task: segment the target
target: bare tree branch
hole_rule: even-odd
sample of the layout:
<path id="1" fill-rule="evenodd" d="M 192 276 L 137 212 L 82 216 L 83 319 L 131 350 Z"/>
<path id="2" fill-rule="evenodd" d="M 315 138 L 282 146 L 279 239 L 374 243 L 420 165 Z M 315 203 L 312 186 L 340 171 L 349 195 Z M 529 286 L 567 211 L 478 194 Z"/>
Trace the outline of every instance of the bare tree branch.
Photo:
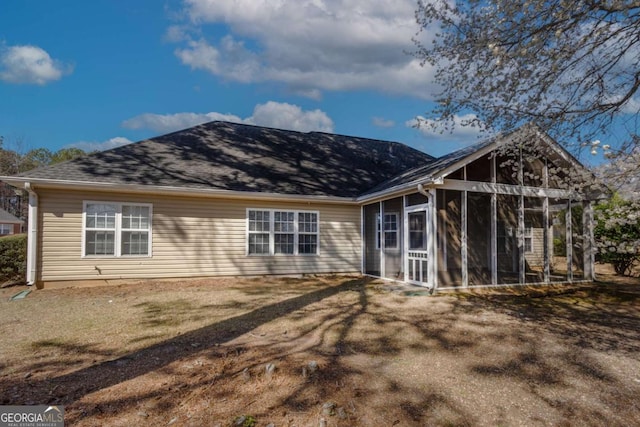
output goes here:
<path id="1" fill-rule="evenodd" d="M 629 0 L 596 1 L 592 0 L 471 0 L 453 3 L 449 0 L 419 1 L 416 20 L 427 33 L 436 35 L 430 42 L 416 40 L 416 55 L 422 62 L 436 66 L 435 79 L 442 89 L 436 96 L 439 105 L 425 116 L 430 123 L 439 123 L 443 129 L 452 130 L 456 117 L 471 112 L 476 114 L 478 124 L 491 131 L 509 131 L 532 120 L 558 140 L 572 143 L 576 151 L 599 135 L 610 133 L 621 121 L 629 135 L 615 147 L 621 151 L 634 149 L 638 133 L 637 118 L 640 102 L 640 2 Z"/>

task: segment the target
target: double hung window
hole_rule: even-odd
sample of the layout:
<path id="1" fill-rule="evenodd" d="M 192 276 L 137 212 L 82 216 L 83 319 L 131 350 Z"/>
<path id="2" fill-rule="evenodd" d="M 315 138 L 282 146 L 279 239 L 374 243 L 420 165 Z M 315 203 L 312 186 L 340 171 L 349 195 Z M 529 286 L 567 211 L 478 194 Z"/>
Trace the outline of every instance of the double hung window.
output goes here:
<path id="1" fill-rule="evenodd" d="M 525 253 L 532 253 L 533 251 L 533 231 L 532 224 L 527 222 L 526 224 L 525 222 L 524 235 L 524 241 Z"/>
<path id="2" fill-rule="evenodd" d="M 318 254 L 318 214 L 313 212 L 298 212 L 298 254 Z"/>
<path id="3" fill-rule="evenodd" d="M 377 249 L 381 249 L 381 239 L 384 239 L 384 249 L 397 249 L 399 244 L 398 239 L 398 213 L 384 213 L 382 222 L 380 219 L 380 214 L 377 215 Z"/>
<path id="4" fill-rule="evenodd" d="M 152 206 L 148 204 L 138 204 L 107 202 L 85 202 L 83 214 L 83 256 L 109 256 L 113 257 L 128 256 L 151 256 L 151 238 Z"/>
<path id="5" fill-rule="evenodd" d="M 319 212 L 307 211 L 247 209 L 247 254 L 252 255 L 318 255 L 319 243 Z"/>

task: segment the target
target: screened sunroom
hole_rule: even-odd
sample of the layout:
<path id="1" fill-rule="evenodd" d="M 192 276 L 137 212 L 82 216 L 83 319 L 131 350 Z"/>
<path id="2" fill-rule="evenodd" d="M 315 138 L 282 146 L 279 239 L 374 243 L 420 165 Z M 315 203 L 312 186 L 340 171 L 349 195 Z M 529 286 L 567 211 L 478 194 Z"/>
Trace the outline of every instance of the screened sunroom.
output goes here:
<path id="1" fill-rule="evenodd" d="M 591 197 L 586 189 L 592 176 L 578 161 L 542 132 L 530 129 L 478 144 L 437 159 L 433 163 L 407 173 L 370 195 L 362 207 L 363 271 L 367 275 L 406 282 L 437 289 L 572 282 L 594 279 L 594 265 Z"/>

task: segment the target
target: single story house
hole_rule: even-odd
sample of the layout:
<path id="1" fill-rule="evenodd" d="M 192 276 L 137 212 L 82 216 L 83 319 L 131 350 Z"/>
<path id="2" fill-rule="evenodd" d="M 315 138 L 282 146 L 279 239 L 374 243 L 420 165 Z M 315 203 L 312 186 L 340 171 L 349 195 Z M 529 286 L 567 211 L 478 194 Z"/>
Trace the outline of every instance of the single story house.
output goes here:
<path id="1" fill-rule="evenodd" d="M 18 218 L 12 214 L 3 209 L 0 209 L 0 236 L 15 234 L 21 233 L 24 225 L 24 221 Z"/>
<path id="2" fill-rule="evenodd" d="M 579 162 L 541 130 L 530 124 L 508 135 L 499 135 L 437 159 L 400 143 L 315 132 L 305 133 L 223 122 L 213 122 L 1 179 L 29 192 L 28 255 L 28 283 L 42 286 L 53 282 L 244 275 L 358 273 L 416 284 L 434 289 L 593 280 L 592 208 L 578 177 L 588 174 Z"/>

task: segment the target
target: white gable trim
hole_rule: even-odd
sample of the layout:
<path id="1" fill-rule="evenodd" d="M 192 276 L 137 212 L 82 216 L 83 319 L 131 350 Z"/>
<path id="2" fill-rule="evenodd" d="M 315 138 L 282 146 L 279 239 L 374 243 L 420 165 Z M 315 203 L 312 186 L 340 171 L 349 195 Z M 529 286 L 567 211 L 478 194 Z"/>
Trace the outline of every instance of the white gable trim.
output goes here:
<path id="1" fill-rule="evenodd" d="M 358 205 L 355 198 L 314 195 L 291 195 L 276 193 L 270 193 L 224 190 L 200 188 L 192 188 L 134 184 L 122 184 L 76 181 L 40 179 L 13 177 L 0 177 L 1 180 L 17 187 L 22 187 L 28 182 L 34 188 L 70 190 L 78 190 L 135 194 L 179 195 L 191 197 L 201 197 L 235 199 L 267 200 L 274 201 L 333 203 Z"/>

